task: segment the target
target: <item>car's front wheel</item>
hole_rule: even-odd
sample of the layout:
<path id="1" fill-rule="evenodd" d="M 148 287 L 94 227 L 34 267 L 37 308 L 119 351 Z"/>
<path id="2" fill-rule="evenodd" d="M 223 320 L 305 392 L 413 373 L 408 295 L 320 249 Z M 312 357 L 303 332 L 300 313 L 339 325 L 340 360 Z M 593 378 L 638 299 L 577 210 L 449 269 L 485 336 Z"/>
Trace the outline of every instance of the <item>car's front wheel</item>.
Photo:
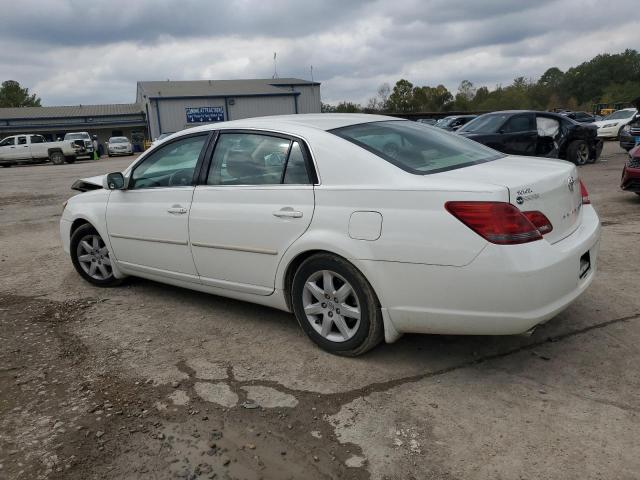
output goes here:
<path id="1" fill-rule="evenodd" d="M 95 285 L 103 287 L 117 286 L 122 281 L 113 275 L 112 261 L 105 243 L 93 226 L 86 224 L 76 229 L 71 236 L 70 247 L 70 251 L 73 264 L 77 272 L 86 280 Z"/>
<path id="2" fill-rule="evenodd" d="M 346 356 L 356 356 L 364 353 L 380 343 L 384 335 L 381 309 L 375 293 L 365 277 L 352 265 L 342 258 L 329 254 L 317 254 L 305 260 L 299 267 L 293 278 L 291 293 L 294 312 L 302 328 L 313 341 L 322 348 L 330 352 Z"/>

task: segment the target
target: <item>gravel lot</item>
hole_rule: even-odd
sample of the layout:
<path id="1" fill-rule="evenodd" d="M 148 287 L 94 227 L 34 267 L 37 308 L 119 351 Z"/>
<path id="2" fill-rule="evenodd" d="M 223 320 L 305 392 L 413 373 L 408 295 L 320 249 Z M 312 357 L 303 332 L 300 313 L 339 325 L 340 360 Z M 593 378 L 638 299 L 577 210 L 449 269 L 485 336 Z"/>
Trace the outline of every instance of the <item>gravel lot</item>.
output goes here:
<path id="1" fill-rule="evenodd" d="M 138 279 L 114 289 L 96 289 L 77 276 L 57 237 L 62 202 L 72 194 L 69 188 L 74 179 L 119 170 L 133 158 L 105 159 L 55 167 L 50 165 L 18 167 L 0 170 L 0 478 L 131 479 L 189 478 L 518 479 L 633 479 L 640 477 L 640 298 L 638 291 L 640 224 L 640 197 L 617 189 L 625 155 L 615 142 L 606 142 L 601 162 L 579 168 L 604 225 L 598 274 L 589 291 L 570 308 L 528 337 L 455 337 L 408 335 L 355 360 L 332 356 L 317 349 L 302 333 L 291 314 Z"/>

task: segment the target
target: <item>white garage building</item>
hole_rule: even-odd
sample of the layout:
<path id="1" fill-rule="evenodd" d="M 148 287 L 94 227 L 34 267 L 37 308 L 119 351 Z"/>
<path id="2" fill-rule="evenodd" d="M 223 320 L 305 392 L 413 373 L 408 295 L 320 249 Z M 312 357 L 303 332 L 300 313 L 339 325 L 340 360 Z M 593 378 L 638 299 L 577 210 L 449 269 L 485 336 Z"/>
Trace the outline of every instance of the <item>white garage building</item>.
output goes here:
<path id="1" fill-rule="evenodd" d="M 321 113 L 320 83 L 293 78 L 274 79 L 218 80 L 178 81 L 141 81 L 137 83 L 136 103 L 141 105 L 146 117 L 150 136 L 153 139 L 164 133 L 171 133 L 187 128 L 207 123 L 270 115 L 305 113 Z"/>

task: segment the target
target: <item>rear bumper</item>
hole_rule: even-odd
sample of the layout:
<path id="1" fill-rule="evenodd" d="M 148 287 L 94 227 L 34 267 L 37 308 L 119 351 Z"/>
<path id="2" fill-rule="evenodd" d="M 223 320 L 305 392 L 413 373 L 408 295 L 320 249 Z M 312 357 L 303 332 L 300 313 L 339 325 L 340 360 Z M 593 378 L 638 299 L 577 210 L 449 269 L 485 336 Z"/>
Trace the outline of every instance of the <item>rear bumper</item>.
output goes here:
<path id="1" fill-rule="evenodd" d="M 389 262 L 365 261 L 364 268 L 374 275 L 376 289 L 394 327 L 400 333 L 466 334 L 477 335 L 502 335 L 523 333 L 553 317 L 564 309 L 585 291 L 592 281 L 596 270 L 600 233 L 600 223 L 594 208 L 586 205 L 583 209 L 583 223 L 574 233 L 553 245 L 544 240 L 520 245 L 509 246 L 487 245 L 474 261 L 463 267 L 457 267 Z M 591 265 L 589 271 L 580 279 L 580 259 L 588 251 Z"/>

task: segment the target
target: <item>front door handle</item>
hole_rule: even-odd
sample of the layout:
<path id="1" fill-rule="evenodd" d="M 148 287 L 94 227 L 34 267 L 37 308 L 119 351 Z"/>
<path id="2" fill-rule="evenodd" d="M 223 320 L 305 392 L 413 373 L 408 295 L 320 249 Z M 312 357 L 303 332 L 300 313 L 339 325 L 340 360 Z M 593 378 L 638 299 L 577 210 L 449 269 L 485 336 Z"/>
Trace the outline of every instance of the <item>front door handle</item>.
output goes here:
<path id="1" fill-rule="evenodd" d="M 189 210 L 179 205 L 174 205 L 168 209 L 167 212 L 171 214 L 186 214 Z"/>
<path id="2" fill-rule="evenodd" d="M 294 208 L 289 207 L 285 207 L 280 210 L 273 212 L 273 215 L 280 218 L 300 218 L 304 215 L 301 211 L 296 211 L 292 209 Z"/>

